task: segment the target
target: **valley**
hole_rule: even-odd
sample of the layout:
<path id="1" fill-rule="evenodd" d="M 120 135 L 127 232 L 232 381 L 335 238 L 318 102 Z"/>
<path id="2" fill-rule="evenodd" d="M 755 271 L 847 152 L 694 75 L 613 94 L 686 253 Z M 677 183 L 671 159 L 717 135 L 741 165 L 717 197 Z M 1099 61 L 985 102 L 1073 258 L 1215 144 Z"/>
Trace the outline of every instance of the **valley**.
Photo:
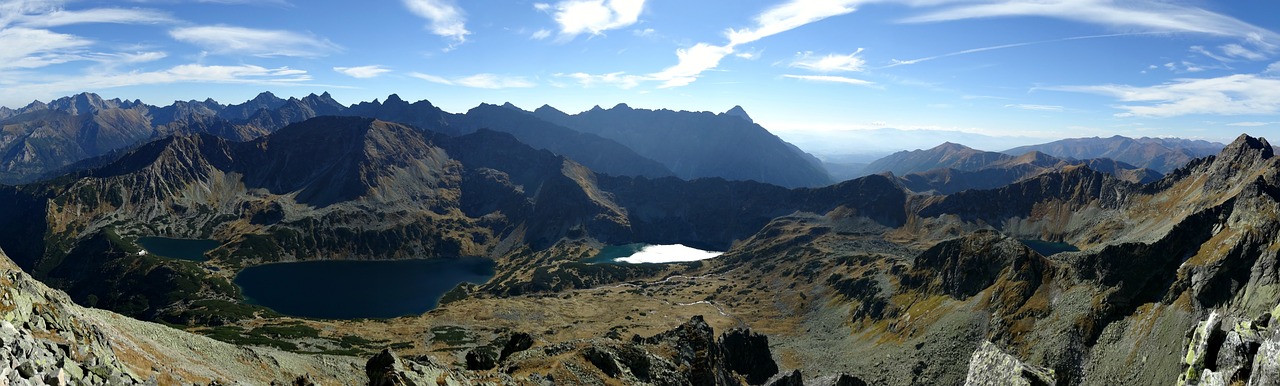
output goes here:
<path id="1" fill-rule="evenodd" d="M 102 156 L 68 161 L 57 176 L 0 187 L 0 248 L 12 262 L 7 279 L 33 283 L 7 288 L 26 300 L 8 305 L 6 321 L 48 314 L 46 323 L 13 323 L 33 335 L 71 333 L 67 340 L 113 352 L 120 361 L 99 378 L 208 384 L 243 379 L 291 381 L 296 377 L 347 384 L 383 377 L 505 384 L 573 383 L 752 384 L 798 379 L 819 384 L 845 379 L 885 385 L 962 384 L 991 373 L 1059 384 L 1175 383 L 1187 374 L 1213 378 L 1219 368 L 1185 361 L 1189 333 L 1211 313 L 1235 321 L 1253 320 L 1280 304 L 1274 268 L 1280 217 L 1280 165 L 1268 141 L 1244 134 L 1212 155 L 1190 159 L 1166 174 L 1108 159 L 1064 159 L 1033 151 L 1017 156 L 972 149 L 956 144 L 895 154 L 867 166 L 892 165 L 893 169 L 837 183 L 814 178 L 759 182 L 707 168 L 671 168 L 707 160 L 674 153 L 651 159 L 649 171 L 601 172 L 612 163 L 595 156 L 640 143 L 641 128 L 599 129 L 612 113 L 632 122 L 671 120 L 698 127 L 722 123 L 727 137 L 759 129 L 740 107 L 723 114 L 637 110 L 622 106 L 570 116 L 488 104 L 459 118 L 422 101 L 410 104 L 397 98 L 293 116 L 291 108 L 323 106 L 327 95 L 282 101 L 267 92 L 243 105 L 203 104 L 218 115 L 192 115 L 257 137 L 237 139 L 203 129 L 139 142 Z M 144 366 L 112 339 L 88 341 L 52 324 L 116 326 L 133 345 L 158 328 L 167 339 L 135 350 L 193 361 L 192 369 Z M 208 346 L 211 353 L 268 356 L 291 365 L 261 370 L 184 350 L 182 340 Z M 759 171 L 761 176 L 820 176 L 820 163 L 766 137 L 759 146 L 776 146 L 799 174 Z M 130 108 L 146 120 L 160 120 L 163 109 L 80 95 L 72 100 L 100 101 L 97 113 Z M 531 145 L 522 138 L 544 134 L 580 138 L 575 152 Z M 657 264 L 611 261 L 645 251 L 698 255 Z M 1036 371 L 973 372 L 989 360 L 1001 360 Z M 1245 375 L 1273 371 L 1274 364 L 1258 360 Z M 28 112 L 8 118 L 34 125 L 40 117 Z M 261 124 L 266 117 L 291 117 L 274 126 Z M 635 157 L 655 155 L 641 146 Z"/>

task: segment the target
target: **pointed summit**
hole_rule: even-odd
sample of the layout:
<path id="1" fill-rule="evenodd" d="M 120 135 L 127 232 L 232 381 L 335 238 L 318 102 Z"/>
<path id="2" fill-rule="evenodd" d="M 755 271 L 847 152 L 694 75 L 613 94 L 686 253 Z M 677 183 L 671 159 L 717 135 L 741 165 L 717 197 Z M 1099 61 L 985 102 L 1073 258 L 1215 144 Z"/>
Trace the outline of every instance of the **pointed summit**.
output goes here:
<path id="1" fill-rule="evenodd" d="M 519 111 L 524 111 L 524 110 L 515 105 L 510 102 L 505 102 L 501 107 Z"/>
<path id="2" fill-rule="evenodd" d="M 744 119 L 749 122 L 754 123 L 753 119 L 749 116 L 747 112 L 740 105 L 736 105 L 721 115 L 734 116 Z"/>
<path id="3" fill-rule="evenodd" d="M 264 91 L 248 102 L 259 104 L 270 105 L 279 104 L 284 102 L 284 100 L 278 97 L 269 91 Z"/>
<path id="4" fill-rule="evenodd" d="M 630 106 L 625 103 L 620 103 L 611 108 L 614 110 L 633 110 Z"/>
<path id="5" fill-rule="evenodd" d="M 117 101 L 106 101 L 96 94 L 86 92 L 67 97 L 60 98 L 49 103 L 48 107 L 52 109 L 63 111 L 74 115 L 87 114 L 92 114 L 99 111 L 118 107 Z"/>
<path id="6" fill-rule="evenodd" d="M 1242 134 L 1229 144 L 1220 152 L 1219 157 L 1228 159 L 1239 160 L 1243 157 L 1266 159 L 1274 157 L 1274 149 L 1265 138 L 1259 137 L 1252 137 L 1246 134 Z"/>
<path id="7" fill-rule="evenodd" d="M 383 103 L 383 105 L 395 105 L 408 104 L 408 102 L 403 100 L 398 94 L 392 94 L 389 95 Z"/>

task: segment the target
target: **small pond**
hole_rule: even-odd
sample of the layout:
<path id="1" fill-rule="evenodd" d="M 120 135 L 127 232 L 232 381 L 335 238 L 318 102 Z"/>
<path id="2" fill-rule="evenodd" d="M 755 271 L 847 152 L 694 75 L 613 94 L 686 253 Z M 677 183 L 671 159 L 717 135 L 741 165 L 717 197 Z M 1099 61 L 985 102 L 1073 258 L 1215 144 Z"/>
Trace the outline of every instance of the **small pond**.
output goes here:
<path id="1" fill-rule="evenodd" d="M 159 256 L 199 262 L 207 260 L 204 254 L 210 250 L 217 248 L 220 244 L 218 241 L 206 239 L 184 239 L 160 237 L 142 237 L 137 240 L 137 244 L 150 253 Z"/>
<path id="2" fill-rule="evenodd" d="M 669 263 L 705 260 L 719 256 L 724 252 L 706 251 L 678 244 L 664 245 L 654 245 L 638 243 L 604 247 L 599 253 L 586 261 L 592 263 L 627 263 L 631 264 L 650 263 Z"/>
<path id="3" fill-rule="evenodd" d="M 1023 244 L 1034 250 L 1038 253 L 1044 256 L 1048 256 L 1063 252 L 1076 252 L 1080 250 L 1071 244 L 1060 242 L 1052 242 L 1040 240 L 1028 239 L 1020 240 Z"/>
<path id="4" fill-rule="evenodd" d="M 329 319 L 386 318 L 420 314 L 435 308 L 441 296 L 462 282 L 482 284 L 494 276 L 494 261 L 480 258 L 452 258 L 390 261 L 320 261 L 268 264 L 246 268 L 239 273 L 234 280 L 250 303 L 264 306 L 287 315 Z"/>

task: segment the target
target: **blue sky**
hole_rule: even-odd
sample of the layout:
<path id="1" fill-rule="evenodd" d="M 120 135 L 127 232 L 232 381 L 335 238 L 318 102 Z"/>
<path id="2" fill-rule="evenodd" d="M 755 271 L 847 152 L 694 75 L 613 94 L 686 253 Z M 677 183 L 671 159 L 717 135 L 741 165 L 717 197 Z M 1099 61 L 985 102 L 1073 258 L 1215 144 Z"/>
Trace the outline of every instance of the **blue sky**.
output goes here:
<path id="1" fill-rule="evenodd" d="M 944 0 L 709 0 L 687 1 L 651 0 L 386 0 L 369 2 L 277 0 L 153 0 L 113 1 L 0 0 L 0 105 L 14 107 L 84 91 L 164 105 L 176 100 L 213 98 L 225 103 L 239 103 L 266 89 L 287 97 L 327 91 L 346 104 L 398 94 L 408 100 L 427 99 L 451 112 L 462 112 L 480 103 L 510 102 L 530 110 L 546 103 L 571 113 L 624 102 L 634 107 L 720 112 L 741 104 L 761 125 L 804 147 L 835 154 L 873 147 L 916 147 L 894 142 L 893 130 L 918 130 L 940 140 L 976 134 L 1001 138 L 986 147 L 1080 136 L 1175 136 L 1226 141 L 1243 132 L 1276 137 L 1280 130 L 1280 3 L 1272 1 Z"/>

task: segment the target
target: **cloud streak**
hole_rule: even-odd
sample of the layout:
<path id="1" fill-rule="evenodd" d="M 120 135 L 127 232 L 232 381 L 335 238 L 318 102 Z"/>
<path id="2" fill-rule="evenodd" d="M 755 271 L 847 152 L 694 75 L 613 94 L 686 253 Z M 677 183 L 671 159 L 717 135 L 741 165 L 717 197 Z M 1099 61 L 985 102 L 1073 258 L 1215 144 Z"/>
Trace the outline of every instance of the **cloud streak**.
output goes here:
<path id="1" fill-rule="evenodd" d="M 864 86 L 875 86 L 874 82 L 858 79 L 840 76 L 820 75 L 797 75 L 787 74 L 782 77 L 816 82 L 835 83 Z"/>
<path id="2" fill-rule="evenodd" d="M 348 67 L 333 67 L 333 70 L 348 76 L 359 79 L 367 79 L 376 77 L 391 71 L 391 70 L 379 65 L 366 65 L 368 66 Z"/>
<path id="3" fill-rule="evenodd" d="M 28 27 L 45 28 L 81 24 L 100 23 L 123 24 L 165 24 L 177 22 L 172 17 L 165 13 L 151 10 L 135 9 L 100 8 L 86 10 L 72 11 L 60 10 L 38 15 L 29 15 L 19 18 L 16 24 Z"/>
<path id="4" fill-rule="evenodd" d="M 1044 0 L 1032 2 L 1022 1 L 1000 0 L 980 2 L 963 2 L 959 5 L 906 18 L 902 22 L 915 23 L 952 21 L 969 19 L 1030 16 L 1055 18 L 1119 28 L 1137 28 L 1150 32 L 1185 32 L 1237 37 L 1255 41 L 1262 40 L 1274 42 L 1277 37 L 1275 33 L 1231 17 L 1198 8 L 1156 1 L 1077 0 Z"/>
<path id="5" fill-rule="evenodd" d="M 287 67 L 269 68 L 251 65 L 225 66 L 209 66 L 197 64 L 185 64 L 158 71 L 138 72 L 95 73 L 68 77 L 63 77 L 40 83 L 11 84 L 0 88 L 0 101 L 20 101 L 35 98 L 50 98 L 71 93 L 129 86 L 187 83 L 255 84 L 276 86 L 301 84 L 313 80 L 306 71 Z"/>
<path id="6" fill-rule="evenodd" d="M 846 55 L 841 55 L 831 54 L 821 57 L 814 57 L 811 52 L 802 53 L 798 59 L 791 63 L 791 67 L 799 68 L 817 72 L 829 73 L 832 72 L 858 72 L 863 71 L 866 63 L 863 59 L 857 56 L 864 50 L 860 48 L 853 53 Z"/>
<path id="7" fill-rule="evenodd" d="M 412 13 L 428 21 L 427 28 L 431 33 L 448 39 L 452 42 L 449 49 L 466 42 L 466 37 L 472 33 L 466 27 L 466 14 L 451 0 L 403 0 L 404 6 Z"/>
<path id="8" fill-rule="evenodd" d="M 199 46 L 211 53 L 226 55 L 247 55 L 261 57 L 320 57 L 342 50 L 339 46 L 326 40 L 289 31 L 277 30 L 266 30 L 222 25 L 208 26 L 184 27 L 171 30 L 168 34 L 176 40 Z"/>
<path id="9" fill-rule="evenodd" d="M 1070 86 L 1047 88 L 1053 90 L 1099 94 L 1113 97 L 1125 103 L 1114 107 L 1125 111 L 1115 115 L 1121 117 L 1142 117 L 1163 118 L 1194 114 L 1229 115 L 1280 114 L 1280 79 L 1250 74 L 1235 74 L 1216 78 L 1194 79 L 1179 79 L 1163 84 L 1145 87 L 1113 84 L 1085 86 Z"/>
<path id="10" fill-rule="evenodd" d="M 1048 112 L 1060 112 L 1064 111 L 1064 106 L 1050 105 L 1028 104 L 1007 104 L 1003 106 L 1007 108 L 1012 108 L 1031 111 Z"/>
<path id="11" fill-rule="evenodd" d="M 485 89 L 529 88 L 537 85 L 523 77 L 513 76 L 507 76 L 488 73 L 484 73 L 461 77 L 447 78 L 439 76 L 416 72 L 411 72 L 409 76 L 434 83 L 446 85 Z"/>

